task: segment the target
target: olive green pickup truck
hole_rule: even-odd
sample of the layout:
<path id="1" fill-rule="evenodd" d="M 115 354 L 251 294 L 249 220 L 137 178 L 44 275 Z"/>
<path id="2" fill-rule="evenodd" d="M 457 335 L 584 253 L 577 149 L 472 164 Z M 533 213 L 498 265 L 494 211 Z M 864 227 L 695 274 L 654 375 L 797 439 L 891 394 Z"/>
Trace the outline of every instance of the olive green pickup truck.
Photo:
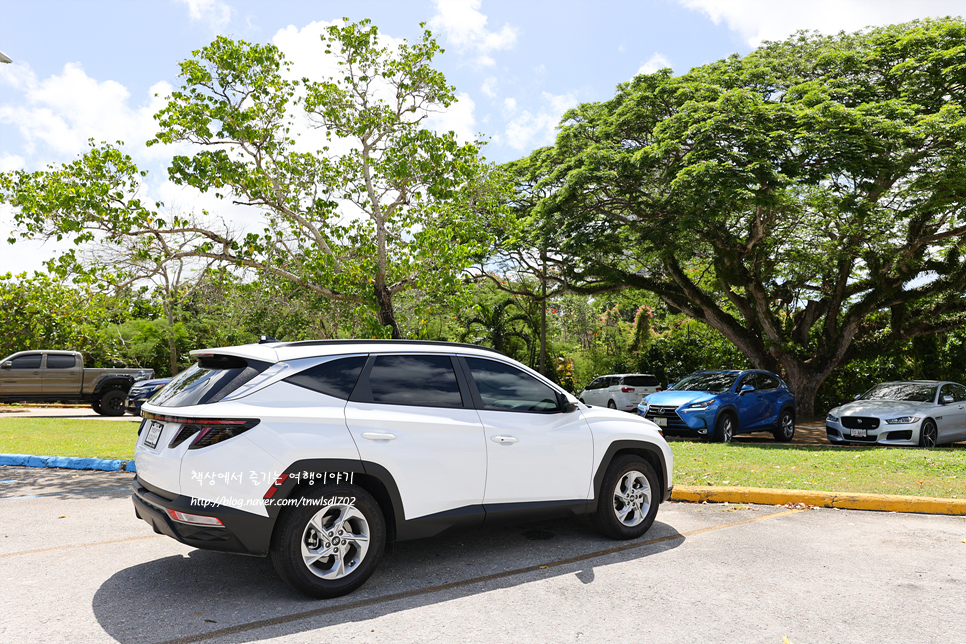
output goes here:
<path id="1" fill-rule="evenodd" d="M 0 363 L 0 402 L 78 402 L 89 403 L 98 414 L 109 416 L 123 416 L 126 395 L 135 382 L 153 377 L 153 370 L 113 368 L 84 368 L 82 355 L 76 352 L 39 350 L 19 352 L 5 358 Z"/>

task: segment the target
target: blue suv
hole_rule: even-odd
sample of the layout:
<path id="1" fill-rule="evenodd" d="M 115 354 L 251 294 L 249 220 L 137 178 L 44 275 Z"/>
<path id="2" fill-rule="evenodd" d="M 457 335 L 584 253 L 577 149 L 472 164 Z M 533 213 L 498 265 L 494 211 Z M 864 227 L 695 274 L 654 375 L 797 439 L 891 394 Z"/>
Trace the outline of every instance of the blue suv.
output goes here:
<path id="1" fill-rule="evenodd" d="M 717 442 L 730 442 L 734 434 L 761 431 L 771 431 L 777 441 L 789 442 L 794 436 L 796 411 L 794 395 L 780 377 L 770 372 L 757 370 L 697 371 L 684 378 L 665 391 L 648 395 L 638 406 L 637 413 L 660 426 L 667 435 L 708 437 Z"/>

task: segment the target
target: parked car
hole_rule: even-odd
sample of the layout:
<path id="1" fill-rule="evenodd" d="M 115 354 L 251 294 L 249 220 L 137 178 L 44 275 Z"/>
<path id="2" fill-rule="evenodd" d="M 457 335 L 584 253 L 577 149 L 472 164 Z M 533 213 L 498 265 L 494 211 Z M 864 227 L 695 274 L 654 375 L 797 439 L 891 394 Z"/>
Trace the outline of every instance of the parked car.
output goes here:
<path id="1" fill-rule="evenodd" d="M 889 382 L 876 385 L 851 402 L 832 409 L 826 419 L 827 438 L 833 443 L 856 443 L 890 445 L 915 445 L 926 447 L 966 440 L 966 387 L 954 382 L 926 380 Z"/>
<path id="2" fill-rule="evenodd" d="M 583 389 L 578 395 L 578 399 L 588 405 L 603 406 L 624 411 L 634 411 L 644 396 L 663 390 L 656 377 L 650 374 L 610 374 L 596 378 Z"/>
<path id="3" fill-rule="evenodd" d="M 774 373 L 758 370 L 708 370 L 695 372 L 679 381 L 667 390 L 647 396 L 637 408 L 638 414 L 654 422 L 670 435 L 710 438 L 717 442 L 730 442 L 735 434 L 769 430 L 779 442 L 791 441 L 794 435 L 796 414 L 795 398 L 786 383 Z"/>
<path id="4" fill-rule="evenodd" d="M 153 377 L 153 371 L 149 369 L 101 368 L 85 368 L 82 354 L 73 351 L 35 350 L 15 353 L 0 361 L 0 402 L 80 402 L 89 404 L 97 414 L 109 416 L 120 416 L 124 414 L 127 393 L 135 383 Z"/>
<path id="5" fill-rule="evenodd" d="M 647 531 L 672 488 L 672 455 L 656 424 L 604 408 L 588 408 L 546 378 L 497 352 L 472 345 L 431 342 L 360 340 L 257 344 L 192 352 L 198 360 L 142 406 L 133 499 L 137 515 L 157 531 L 193 547 L 270 557 L 278 574 L 293 587 L 314 597 L 334 597 L 353 591 L 373 573 L 386 547 L 393 542 L 433 536 L 457 529 L 585 514 L 599 531 L 615 539 L 634 539 Z"/>
<path id="6" fill-rule="evenodd" d="M 139 415 L 141 406 L 171 381 L 171 378 L 159 378 L 149 380 L 141 381 L 132 386 L 125 399 L 124 408 L 126 412 L 135 415 Z"/>

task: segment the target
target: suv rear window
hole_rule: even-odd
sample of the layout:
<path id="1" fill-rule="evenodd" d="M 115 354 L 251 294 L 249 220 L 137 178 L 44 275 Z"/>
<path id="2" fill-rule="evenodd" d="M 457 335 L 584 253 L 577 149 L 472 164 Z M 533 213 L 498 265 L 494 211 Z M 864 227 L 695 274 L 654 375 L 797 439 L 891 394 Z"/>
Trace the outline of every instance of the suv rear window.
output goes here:
<path id="1" fill-rule="evenodd" d="M 366 356 L 353 356 L 334 360 L 331 360 L 305 370 L 286 379 L 289 383 L 344 400 L 348 400 L 366 362 Z"/>
<path id="2" fill-rule="evenodd" d="M 179 407 L 215 403 L 233 392 L 270 366 L 270 363 L 232 356 L 215 355 L 199 357 L 199 362 L 179 374 L 152 399 L 151 403 L 164 407 Z"/>
<path id="3" fill-rule="evenodd" d="M 633 387 L 639 386 L 642 387 L 654 387 L 659 385 L 657 378 L 655 376 L 647 375 L 638 375 L 634 376 L 627 376 L 623 378 L 623 384 Z"/>

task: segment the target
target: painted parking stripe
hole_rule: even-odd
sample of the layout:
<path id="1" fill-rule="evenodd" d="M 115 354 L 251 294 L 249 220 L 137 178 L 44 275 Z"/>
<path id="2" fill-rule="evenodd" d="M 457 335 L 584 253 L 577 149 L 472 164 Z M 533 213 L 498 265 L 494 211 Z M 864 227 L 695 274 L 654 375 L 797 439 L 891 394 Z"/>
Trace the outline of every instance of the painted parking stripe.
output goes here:
<path id="1" fill-rule="evenodd" d="M 669 541 L 686 538 L 705 533 L 806 511 L 799 508 L 767 515 L 666 536 L 646 541 L 622 545 L 591 553 L 538 565 L 534 565 L 484 576 L 351 602 L 301 612 L 237 625 L 199 634 L 164 641 L 157 644 L 189 644 L 228 636 L 331 614 L 388 603 L 399 600 L 426 595 L 558 567 Z"/>

